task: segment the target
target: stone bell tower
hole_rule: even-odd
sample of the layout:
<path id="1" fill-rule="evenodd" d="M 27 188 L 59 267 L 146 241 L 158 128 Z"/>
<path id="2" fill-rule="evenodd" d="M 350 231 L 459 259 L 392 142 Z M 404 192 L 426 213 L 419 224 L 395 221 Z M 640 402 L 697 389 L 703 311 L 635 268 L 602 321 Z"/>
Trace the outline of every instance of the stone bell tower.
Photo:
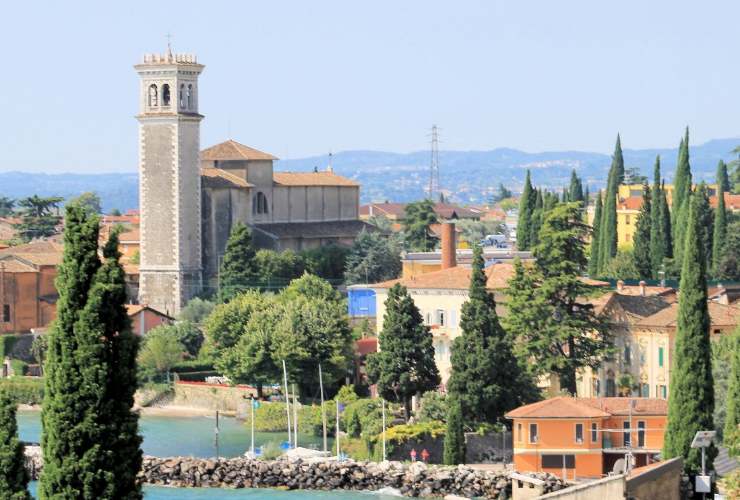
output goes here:
<path id="1" fill-rule="evenodd" d="M 140 269 L 139 302 L 174 316 L 201 288 L 201 196 L 199 154 L 200 124 L 203 116 L 198 113 L 198 77 L 204 68 L 192 54 L 173 54 L 169 46 L 165 54 L 147 54 L 135 68 L 140 77 L 139 107 L 139 191 L 141 216 L 140 223 Z"/>

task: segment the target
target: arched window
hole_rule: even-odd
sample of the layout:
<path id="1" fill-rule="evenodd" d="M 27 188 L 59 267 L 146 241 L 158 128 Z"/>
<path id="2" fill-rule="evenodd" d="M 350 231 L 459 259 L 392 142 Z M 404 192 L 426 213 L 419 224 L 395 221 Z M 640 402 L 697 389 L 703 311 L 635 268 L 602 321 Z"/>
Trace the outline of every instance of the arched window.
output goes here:
<path id="1" fill-rule="evenodd" d="M 253 214 L 268 214 L 268 208 L 267 197 L 261 192 L 257 192 L 256 196 L 253 199 Z"/>
<path id="2" fill-rule="evenodd" d="M 179 106 L 182 110 L 184 107 L 184 90 L 185 88 L 184 84 L 181 84 L 179 90 Z"/>
<path id="3" fill-rule="evenodd" d="M 170 86 L 167 84 L 163 84 L 162 87 L 162 106 L 169 106 L 170 104 Z"/>
<path id="4" fill-rule="evenodd" d="M 193 109 L 193 88 L 192 84 L 189 84 L 187 88 L 187 108 L 189 109 Z"/>
<path id="5" fill-rule="evenodd" d="M 152 84 L 149 86 L 148 93 L 148 103 L 149 107 L 156 107 L 158 104 L 158 92 L 156 84 Z"/>

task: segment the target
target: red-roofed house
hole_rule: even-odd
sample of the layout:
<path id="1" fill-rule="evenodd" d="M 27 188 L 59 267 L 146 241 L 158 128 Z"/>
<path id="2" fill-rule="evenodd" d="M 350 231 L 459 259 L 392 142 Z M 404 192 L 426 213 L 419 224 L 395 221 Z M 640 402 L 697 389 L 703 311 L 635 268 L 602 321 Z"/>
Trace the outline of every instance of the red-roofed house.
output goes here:
<path id="1" fill-rule="evenodd" d="M 514 468 L 520 472 L 547 472 L 561 476 L 569 481 L 579 478 L 599 478 L 611 472 L 616 461 L 624 458 L 628 452 L 632 452 L 637 467 L 646 465 L 656 460 L 656 455 L 662 450 L 667 413 L 667 401 L 660 399 L 638 398 L 584 398 L 557 397 L 516 408 L 505 415 L 513 422 Z"/>
<path id="2" fill-rule="evenodd" d="M 173 322 L 174 318 L 166 314 L 145 305 L 126 305 L 127 313 L 131 321 L 132 330 L 135 334 L 140 336 L 144 335 L 153 328 L 165 324 L 169 324 Z"/>

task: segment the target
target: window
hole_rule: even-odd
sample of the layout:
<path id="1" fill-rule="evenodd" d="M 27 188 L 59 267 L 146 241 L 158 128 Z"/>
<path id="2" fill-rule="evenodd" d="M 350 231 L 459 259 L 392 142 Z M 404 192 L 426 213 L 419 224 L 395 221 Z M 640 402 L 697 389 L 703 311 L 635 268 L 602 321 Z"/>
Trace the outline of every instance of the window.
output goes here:
<path id="1" fill-rule="evenodd" d="M 642 383 L 641 386 L 641 392 L 640 396 L 644 398 L 648 398 L 649 396 L 649 384 L 645 383 Z"/>
<path id="2" fill-rule="evenodd" d="M 665 385 L 661 385 L 659 386 L 660 390 L 659 393 L 661 398 L 663 399 L 667 399 L 667 386 Z"/>
<path id="3" fill-rule="evenodd" d="M 2 313 L 2 318 L 3 322 L 7 323 L 11 322 L 10 305 L 4 303 Z"/>
<path id="4" fill-rule="evenodd" d="M 632 237 L 633 236 L 629 233 L 628 233 L 625 235 L 626 239 L 627 242 L 631 241 Z"/>
<path id="5" fill-rule="evenodd" d="M 523 435 L 522 424 L 520 423 L 518 424 L 517 425 L 517 441 L 521 442 L 523 439 Z"/>
<path id="6" fill-rule="evenodd" d="M 630 225 L 630 215 L 626 214 L 628 215 L 625 215 L 625 223 L 626 225 Z"/>
<path id="7" fill-rule="evenodd" d="M 426 313 L 425 318 L 425 324 L 427 325 L 431 325 L 431 313 Z"/>
<path id="8" fill-rule="evenodd" d="M 645 447 L 645 442 L 646 422 L 644 421 L 638 421 L 637 425 L 638 429 L 638 447 Z"/>
<path id="9" fill-rule="evenodd" d="M 624 364 L 627 366 L 631 365 L 631 348 L 629 345 L 625 345 L 624 350 Z"/>
<path id="10" fill-rule="evenodd" d="M 575 426 L 575 441 L 580 444 L 583 443 L 583 424 L 578 422 Z"/>
<path id="11" fill-rule="evenodd" d="M 555 469 L 560 469 L 564 468 L 569 469 L 575 469 L 575 455 L 551 455 L 547 454 L 542 456 L 542 468 Z"/>
<path id="12" fill-rule="evenodd" d="M 529 427 L 529 442 L 532 443 L 537 443 L 538 441 L 538 428 L 537 424 L 530 424 Z"/>
<path id="13" fill-rule="evenodd" d="M 664 349 L 663 347 L 659 347 L 658 352 L 658 361 L 659 367 L 663 367 L 664 365 Z"/>
<path id="14" fill-rule="evenodd" d="M 189 84 L 187 88 L 187 108 L 192 110 L 193 106 L 193 88 L 192 84 Z"/>
<path id="15" fill-rule="evenodd" d="M 614 397 L 616 394 L 616 387 L 615 380 L 612 378 L 608 378 L 606 381 L 606 397 Z"/>
<path id="16" fill-rule="evenodd" d="M 170 105 L 170 86 L 167 84 L 163 84 L 162 87 L 162 106 L 166 107 Z"/>
<path id="17" fill-rule="evenodd" d="M 593 381 L 593 391 L 595 396 L 600 396 L 600 381 L 598 378 L 594 378 Z"/>
<path id="18" fill-rule="evenodd" d="M 268 203 L 267 198 L 264 193 L 258 191 L 256 195 L 253 199 L 253 214 L 268 214 Z"/>
<path id="19" fill-rule="evenodd" d="M 627 447 L 631 446 L 631 441 L 630 422 L 628 421 L 624 421 L 623 423 L 623 427 L 624 431 L 623 434 L 624 446 Z"/>
<path id="20" fill-rule="evenodd" d="M 181 84 L 179 90 L 179 95 L 178 93 L 179 101 L 179 106 L 181 109 L 184 108 L 184 101 L 185 103 L 184 96 L 184 84 Z"/>
<path id="21" fill-rule="evenodd" d="M 598 441 L 598 424 L 596 423 L 592 423 L 591 426 L 591 441 L 595 443 Z"/>
<path id="22" fill-rule="evenodd" d="M 158 90 L 156 85 L 152 83 L 149 87 L 148 94 L 148 103 L 149 107 L 154 107 L 158 106 Z"/>
<path id="23" fill-rule="evenodd" d="M 445 311 L 440 309 L 438 309 L 437 311 L 436 309 L 435 320 L 437 325 L 441 326 L 445 326 Z"/>

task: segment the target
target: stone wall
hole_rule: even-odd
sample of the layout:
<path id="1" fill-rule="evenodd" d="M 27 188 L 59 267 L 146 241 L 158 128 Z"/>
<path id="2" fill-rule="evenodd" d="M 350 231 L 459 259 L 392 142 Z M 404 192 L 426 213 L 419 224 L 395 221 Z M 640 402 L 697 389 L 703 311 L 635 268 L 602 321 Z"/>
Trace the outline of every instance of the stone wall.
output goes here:
<path id="1" fill-rule="evenodd" d="M 174 397 L 172 404 L 178 406 L 196 407 L 229 412 L 237 412 L 240 408 L 247 404 L 251 396 L 256 394 L 256 390 L 242 386 L 234 386 L 210 384 L 194 382 L 178 382 L 174 384 Z"/>

